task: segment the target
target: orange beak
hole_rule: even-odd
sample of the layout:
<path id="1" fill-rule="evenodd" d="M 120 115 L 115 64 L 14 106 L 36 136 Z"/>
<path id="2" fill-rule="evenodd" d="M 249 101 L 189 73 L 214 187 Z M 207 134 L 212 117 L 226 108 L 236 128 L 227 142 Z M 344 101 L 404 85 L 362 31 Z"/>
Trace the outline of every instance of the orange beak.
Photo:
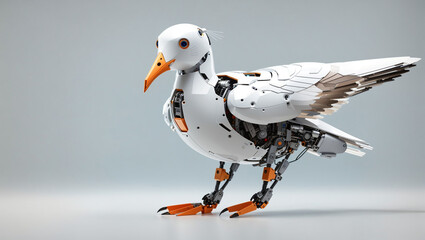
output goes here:
<path id="1" fill-rule="evenodd" d="M 149 87 L 154 80 L 161 74 L 169 70 L 171 70 L 170 69 L 169 65 L 175 61 L 175 59 L 173 59 L 168 62 L 166 62 L 162 53 L 160 52 L 159 52 L 156 58 L 154 63 L 151 68 L 145 80 L 144 87 L 144 92 L 146 92 Z"/>

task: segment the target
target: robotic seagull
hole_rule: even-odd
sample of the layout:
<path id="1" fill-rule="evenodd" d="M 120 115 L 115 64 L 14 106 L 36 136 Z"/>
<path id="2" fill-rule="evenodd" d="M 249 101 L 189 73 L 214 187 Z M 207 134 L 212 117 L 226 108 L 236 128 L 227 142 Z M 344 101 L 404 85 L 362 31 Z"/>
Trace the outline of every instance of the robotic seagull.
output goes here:
<path id="1" fill-rule="evenodd" d="M 156 43 L 158 55 L 145 80 L 144 87 L 145 92 L 156 78 L 165 71 L 176 70 L 177 74 L 171 96 L 165 103 L 163 110 L 165 121 L 180 137 L 183 141 L 196 151 L 212 159 L 220 161 L 219 166 L 215 172 L 216 185 L 213 191 L 202 197 L 203 203 L 189 203 L 162 207 L 158 212 L 168 210 L 162 214 L 191 215 L 199 213 L 210 213 L 221 201 L 224 189 L 232 179 L 240 164 L 249 164 L 264 167 L 262 174 L 263 188 L 253 195 L 250 201 L 225 208 L 220 214 L 227 211 L 234 212 L 230 217 L 237 217 L 260 208 L 264 208 L 270 201 L 274 188 L 291 162 L 298 160 L 306 152 L 328 158 L 344 153 L 360 156 L 365 155 L 360 149 L 373 149 L 370 145 L 364 141 L 348 134 L 320 120 L 323 116 L 337 111 L 351 97 L 399 77 L 418 62 L 420 58 L 402 57 L 325 64 L 309 62 L 275 66 L 261 69 L 250 72 L 234 71 L 215 74 L 211 44 L 207 30 L 191 24 L 179 24 L 169 27 L 160 34 Z M 300 147 L 304 148 L 295 160 L 289 161 L 289 157 Z M 225 162 L 231 163 L 228 173 L 224 168 Z"/>

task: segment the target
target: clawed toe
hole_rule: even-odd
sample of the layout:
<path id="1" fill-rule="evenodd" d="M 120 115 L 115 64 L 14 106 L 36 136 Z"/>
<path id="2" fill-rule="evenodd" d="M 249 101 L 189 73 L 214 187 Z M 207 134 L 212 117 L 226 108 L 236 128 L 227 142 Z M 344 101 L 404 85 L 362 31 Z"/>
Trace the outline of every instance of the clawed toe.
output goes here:
<path id="1" fill-rule="evenodd" d="M 161 215 L 174 215 L 178 216 L 195 215 L 200 212 L 204 214 L 205 213 L 209 213 L 218 205 L 204 205 L 200 203 L 187 203 L 185 204 L 173 205 L 160 208 L 157 212 L 158 213 L 165 210 L 169 210 L 166 212 L 161 213 Z"/>
<path id="2" fill-rule="evenodd" d="M 219 214 L 219 216 L 225 212 L 229 211 L 228 210 L 228 208 L 226 208 L 222 210 Z"/>
<path id="3" fill-rule="evenodd" d="M 237 212 L 230 216 L 230 218 L 234 218 L 256 210 L 257 209 L 257 205 L 256 203 L 252 201 L 247 201 L 249 202 L 246 202 L 228 207 L 224 209 L 220 212 L 220 215 L 225 212 Z"/>
<path id="4" fill-rule="evenodd" d="M 168 211 L 161 214 L 162 215 L 171 215 L 183 213 L 189 210 L 192 210 L 196 208 L 202 204 L 200 203 L 188 203 L 184 204 L 181 204 L 168 206 L 160 208 L 157 212 L 158 213 L 165 210 L 169 210 Z M 198 212 L 194 213 L 195 214 Z"/>

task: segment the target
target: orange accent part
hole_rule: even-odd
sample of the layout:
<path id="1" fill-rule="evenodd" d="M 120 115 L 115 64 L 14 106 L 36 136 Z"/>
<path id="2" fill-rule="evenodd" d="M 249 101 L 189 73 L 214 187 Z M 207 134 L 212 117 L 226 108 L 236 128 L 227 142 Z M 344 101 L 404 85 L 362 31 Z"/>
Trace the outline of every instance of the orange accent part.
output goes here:
<path id="1" fill-rule="evenodd" d="M 304 141 L 302 141 L 301 144 L 302 146 L 306 146 L 306 142 Z"/>
<path id="2" fill-rule="evenodd" d="M 264 203 L 259 207 L 262 209 L 264 209 L 267 205 L 269 203 Z"/>
<path id="3" fill-rule="evenodd" d="M 274 179 L 275 179 L 276 176 L 275 171 L 273 168 L 269 167 L 264 167 L 262 178 L 263 181 L 268 181 L 268 182 Z"/>
<path id="4" fill-rule="evenodd" d="M 194 208 L 194 207 L 191 203 L 190 205 L 181 207 L 179 208 L 177 208 L 173 210 L 169 210 L 169 213 L 172 215 L 176 214 L 181 213 Z"/>
<path id="5" fill-rule="evenodd" d="M 225 78 L 229 78 L 224 80 L 226 80 L 230 79 L 231 80 L 237 81 L 239 80 L 235 78 L 228 75 L 217 75 L 217 77 Z"/>
<path id="6" fill-rule="evenodd" d="M 289 148 L 288 151 L 289 153 L 293 153 L 293 149 L 291 148 Z"/>
<path id="7" fill-rule="evenodd" d="M 253 204 L 253 202 L 251 201 L 247 201 L 249 202 L 246 202 L 235 205 L 228 207 L 227 206 L 227 210 L 230 212 L 233 212 L 238 211 L 247 207 Z"/>
<path id="8" fill-rule="evenodd" d="M 281 141 L 279 141 L 277 142 L 278 146 L 280 146 L 284 143 Z"/>
<path id="9" fill-rule="evenodd" d="M 189 206 L 193 206 L 193 204 L 189 203 L 185 203 L 187 204 L 182 204 L 167 206 L 167 210 L 170 211 L 172 211 L 180 208 Z"/>
<path id="10" fill-rule="evenodd" d="M 217 208 L 217 204 L 211 205 L 204 205 L 200 203 L 188 203 L 184 204 L 174 205 L 168 206 L 166 207 L 170 215 L 184 216 L 187 215 L 194 215 L 200 212 L 202 212 L 202 214 L 211 213 L 213 209 Z"/>
<path id="11" fill-rule="evenodd" d="M 188 131 L 188 127 L 187 126 L 184 118 L 174 118 L 175 121 L 177 125 L 181 132 L 186 132 Z"/>
<path id="12" fill-rule="evenodd" d="M 194 215 L 197 214 L 197 213 L 202 211 L 203 207 L 204 206 L 200 205 L 198 206 L 183 212 L 177 215 L 178 216 Z"/>
<path id="13" fill-rule="evenodd" d="M 209 205 L 203 206 L 202 210 L 202 214 L 204 214 L 211 213 L 213 209 L 215 209 L 217 206 L 217 204 L 213 204 L 215 205 Z"/>
<path id="14" fill-rule="evenodd" d="M 220 168 L 216 168 L 215 177 L 213 178 L 217 181 L 221 181 L 225 180 L 229 178 L 229 174 L 224 170 L 226 169 Z"/>
<path id="15" fill-rule="evenodd" d="M 256 210 L 257 208 L 256 204 L 253 202 L 249 202 L 252 204 L 250 204 L 244 208 L 238 211 L 237 214 L 240 216 L 245 214 Z"/>
<path id="16" fill-rule="evenodd" d="M 144 85 L 144 92 L 146 92 L 149 87 L 152 83 L 158 76 L 164 72 L 165 72 L 171 69 L 170 68 L 169 65 L 175 61 L 175 59 L 173 59 L 168 62 L 166 62 L 164 57 L 162 53 L 160 52 L 159 52 L 156 58 L 154 63 L 151 68 L 145 80 Z"/>

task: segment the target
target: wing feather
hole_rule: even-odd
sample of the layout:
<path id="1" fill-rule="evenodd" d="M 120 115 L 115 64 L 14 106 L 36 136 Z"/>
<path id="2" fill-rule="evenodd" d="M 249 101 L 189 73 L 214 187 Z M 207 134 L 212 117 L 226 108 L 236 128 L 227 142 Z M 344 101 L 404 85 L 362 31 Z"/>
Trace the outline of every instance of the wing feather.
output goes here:
<path id="1" fill-rule="evenodd" d="M 331 64 L 330 72 L 313 86 L 323 91 L 315 96 L 317 97 L 311 105 L 310 103 L 310 109 L 303 110 L 299 117 L 306 118 L 323 118 L 319 115 L 328 115 L 333 113 L 339 109 L 343 105 L 348 103 L 348 98 L 358 95 L 384 83 L 392 81 L 403 74 L 409 72 L 409 68 L 414 67 L 416 62 L 420 60 L 419 58 L 402 57 L 398 58 L 389 58 L 339 63 L 335 63 Z"/>

